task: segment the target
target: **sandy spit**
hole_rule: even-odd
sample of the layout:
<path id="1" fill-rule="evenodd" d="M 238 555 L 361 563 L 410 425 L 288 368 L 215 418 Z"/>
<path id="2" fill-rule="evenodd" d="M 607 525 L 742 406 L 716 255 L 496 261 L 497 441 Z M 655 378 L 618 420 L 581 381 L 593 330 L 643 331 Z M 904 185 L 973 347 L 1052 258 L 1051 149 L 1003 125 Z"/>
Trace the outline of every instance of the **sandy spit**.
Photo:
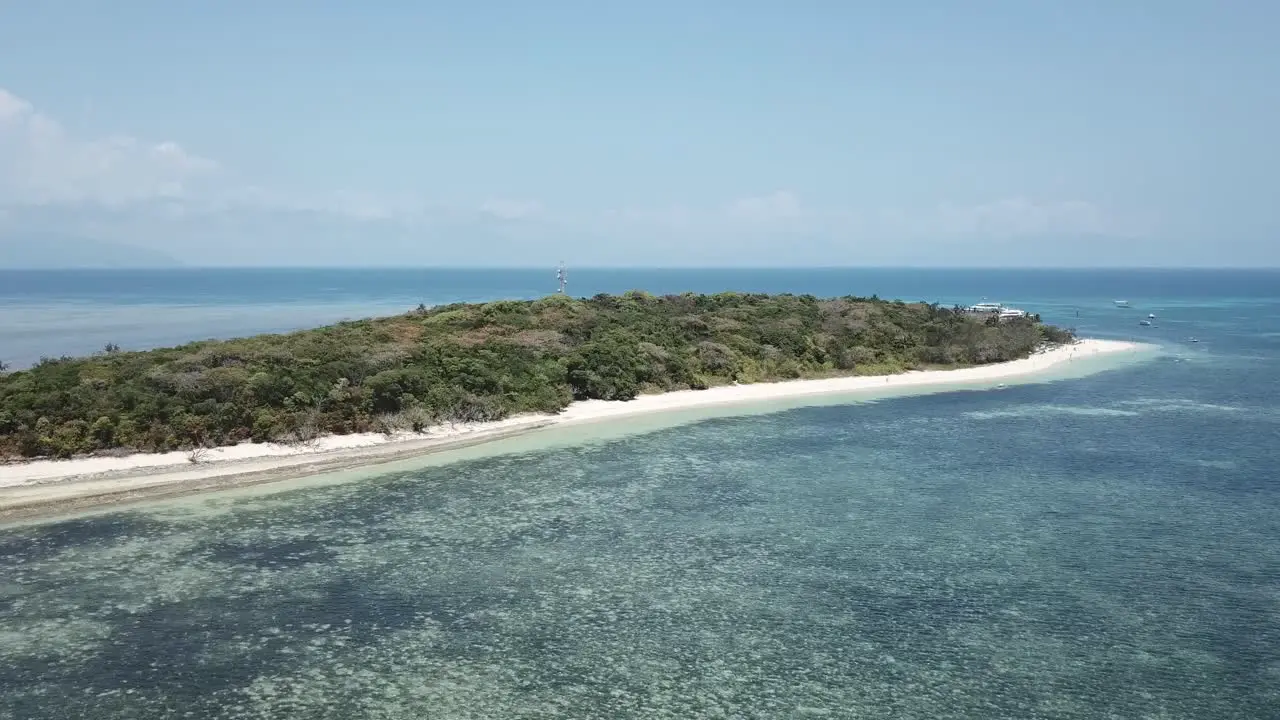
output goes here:
<path id="1" fill-rule="evenodd" d="M 842 395 L 945 384 L 1030 379 L 1054 367 L 1083 357 L 1139 351 L 1143 344 L 1086 338 L 1072 344 L 1042 351 L 1024 360 L 953 370 L 917 371 L 887 376 L 860 376 L 723 386 L 700 391 L 687 390 L 644 396 L 625 402 L 591 400 L 574 403 L 557 415 L 528 414 L 490 423 L 431 427 L 425 433 L 359 434 L 324 437 L 306 446 L 254 443 L 210 449 L 194 460 L 189 452 L 151 453 L 58 460 L 45 459 L 0 465 L 0 521 L 70 511 L 98 505 L 245 486 L 406 459 L 418 455 L 488 442 L 553 426 L 586 423 L 650 413 L 724 405 L 756 403 L 815 395 Z"/>

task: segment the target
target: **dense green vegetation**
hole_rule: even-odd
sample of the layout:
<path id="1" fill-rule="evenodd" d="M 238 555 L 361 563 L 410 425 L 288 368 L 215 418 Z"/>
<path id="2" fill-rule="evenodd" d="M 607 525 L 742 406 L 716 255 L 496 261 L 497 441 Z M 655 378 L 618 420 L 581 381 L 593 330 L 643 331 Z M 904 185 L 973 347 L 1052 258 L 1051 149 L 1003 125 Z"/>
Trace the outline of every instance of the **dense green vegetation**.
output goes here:
<path id="1" fill-rule="evenodd" d="M 112 345 L 93 357 L 46 359 L 30 369 L 0 375 L 0 457 L 67 456 L 118 449 L 157 451 L 254 441 L 307 442 L 321 434 L 420 429 L 436 423 L 490 420 L 525 411 L 557 412 L 575 398 L 626 400 L 644 392 L 839 374 L 888 374 L 921 367 L 992 363 L 1024 357 L 1041 344 L 1068 341 L 1071 334 L 1029 318 L 1002 322 L 974 318 L 955 309 L 855 297 L 821 300 L 811 296 L 736 294 L 654 296 L 635 292 L 580 300 L 556 295 L 533 301 L 509 301 L 424 308 L 399 316 L 350 322 L 295 333 L 196 343 L 144 352 L 122 352 Z"/>

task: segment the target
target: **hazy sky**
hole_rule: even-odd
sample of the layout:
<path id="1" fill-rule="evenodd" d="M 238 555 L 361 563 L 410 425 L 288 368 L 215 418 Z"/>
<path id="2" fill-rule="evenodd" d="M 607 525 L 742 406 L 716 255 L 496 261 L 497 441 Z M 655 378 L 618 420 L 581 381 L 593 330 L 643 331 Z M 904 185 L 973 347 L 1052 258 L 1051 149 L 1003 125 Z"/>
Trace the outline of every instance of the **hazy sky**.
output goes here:
<path id="1" fill-rule="evenodd" d="M 575 265 L 1280 265 L 1280 48 L 1280 3 L 1257 0 L 1094 0 L 700 1 L 514 0 L 503 2 L 280 0 L 196 2 L 169 0 L 0 2 L 0 236 L 53 231 L 162 249 L 190 263 L 228 265 L 547 265 L 563 259 Z"/>

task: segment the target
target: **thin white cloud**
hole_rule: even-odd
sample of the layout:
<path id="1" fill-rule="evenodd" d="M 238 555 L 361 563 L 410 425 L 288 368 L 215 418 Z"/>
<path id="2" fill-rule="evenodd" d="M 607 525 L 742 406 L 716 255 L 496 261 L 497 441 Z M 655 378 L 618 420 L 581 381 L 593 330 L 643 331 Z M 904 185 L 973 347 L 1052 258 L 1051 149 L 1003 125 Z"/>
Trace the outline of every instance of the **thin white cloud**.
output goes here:
<path id="1" fill-rule="evenodd" d="M 628 206 L 599 213 L 592 223 L 600 232 L 613 228 L 629 228 L 674 233 L 739 232 L 753 230 L 774 230 L 795 226 L 801 221 L 812 221 L 822 215 L 805 207 L 795 193 L 783 190 L 766 195 L 739 198 L 719 206 L 692 207 L 682 204 L 653 207 Z"/>
<path id="2" fill-rule="evenodd" d="M 0 121 L 8 121 L 26 116 L 32 114 L 33 110 L 32 106 L 24 100 L 10 93 L 2 88 L 0 88 Z"/>
<path id="3" fill-rule="evenodd" d="M 992 202 L 968 206 L 942 205 L 927 216 L 926 230 L 942 236 L 982 236 L 996 238 L 1025 238 L 1041 236 L 1084 235 L 1125 237 L 1146 234 L 1145 223 L 1131 217 L 1123 217 L 1096 204 L 1080 200 L 1035 202 L 1024 198 L 1009 198 Z"/>
<path id="4" fill-rule="evenodd" d="M 797 191 L 783 189 L 722 202 L 566 210 L 521 197 L 442 203 L 412 192 L 398 195 L 357 191 L 305 192 L 240 183 L 214 161 L 190 153 L 174 142 L 148 142 L 130 136 L 78 137 L 24 99 L 0 88 L 0 231 L 55 230 L 164 248 L 186 261 L 240 264 L 279 262 L 305 249 L 307 259 L 346 262 L 348 249 L 375 257 L 442 257 L 440 247 L 466 237 L 475 238 L 454 261 L 500 248 L 548 247 L 590 253 L 610 262 L 725 262 L 727 258 L 777 258 L 811 262 L 879 260 L 889 262 L 916 247 L 922 253 L 970 247 L 957 239 L 972 239 L 976 248 L 1023 244 L 1000 241 L 1045 238 L 1036 252 L 1047 252 L 1053 238 L 1089 236 L 1095 238 L 1151 236 L 1153 224 L 1084 200 L 1032 200 L 1016 197 L 966 205 L 948 204 L 901 209 L 858 208 L 855 198 L 843 206 L 805 202 Z"/>
<path id="5" fill-rule="evenodd" d="M 820 237 L 838 243 L 897 241 L 925 243 L 970 240 L 979 243 L 1076 237 L 1148 237 L 1153 233 L 1153 222 L 1133 215 L 1117 213 L 1093 202 L 1077 200 L 1035 202 L 1017 197 L 968 205 L 945 204 L 915 208 L 858 209 L 853 206 L 818 206 L 805 204 L 794 191 L 778 191 L 767 195 L 746 197 L 718 206 L 691 209 L 680 205 L 646 209 L 629 208 L 600 214 L 589 222 L 596 232 L 642 235 L 651 241 L 670 236 L 673 241 L 724 242 L 745 242 L 747 237 L 772 237 L 774 245 L 785 238 Z"/>
<path id="6" fill-rule="evenodd" d="M 705 223 L 705 219 L 683 205 L 671 205 L 664 207 L 641 207 L 629 206 L 606 210 L 598 214 L 585 217 L 582 222 L 598 232 L 606 232 L 613 228 L 632 228 L 644 231 L 654 229 L 664 232 L 681 232 L 700 227 Z"/>
<path id="7" fill-rule="evenodd" d="M 481 204 L 480 211 L 484 214 L 504 220 L 516 220 L 529 219 L 542 214 L 544 210 L 543 205 L 537 201 L 505 199 L 492 199 Z"/>
<path id="8" fill-rule="evenodd" d="M 781 190 L 765 196 L 741 198 L 729 204 L 724 213 L 732 221 L 743 222 L 751 224 L 767 224 L 798 219 L 806 214 L 797 195 L 790 191 Z"/>
<path id="9" fill-rule="evenodd" d="M 98 138 L 81 138 L 71 135 L 55 120 L 37 111 L 31 103 L 0 87 L 0 201 L 12 204 L 94 203 L 116 205 L 143 200 L 182 197 L 188 192 L 190 183 L 217 170 L 217 162 L 189 153 L 173 141 L 149 142 L 121 135 Z"/>

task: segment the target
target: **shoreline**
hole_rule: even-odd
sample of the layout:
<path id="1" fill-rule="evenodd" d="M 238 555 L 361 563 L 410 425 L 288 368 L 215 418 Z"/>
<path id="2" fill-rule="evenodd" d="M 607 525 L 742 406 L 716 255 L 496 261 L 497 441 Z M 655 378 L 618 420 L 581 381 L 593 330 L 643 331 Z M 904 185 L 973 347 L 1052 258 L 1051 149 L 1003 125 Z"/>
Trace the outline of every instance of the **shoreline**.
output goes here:
<path id="1" fill-rule="evenodd" d="M 229 489 L 382 464 L 504 439 L 552 427 L 562 427 L 678 410 L 749 404 L 808 397 L 868 394 L 903 388 L 923 388 L 1034 377 L 1078 359 L 1138 351 L 1150 346 L 1140 343 L 1112 340 L 1082 339 L 1013 361 L 958 369 L 914 371 L 893 375 L 851 376 L 722 386 L 701 390 L 684 390 L 641 396 L 629 401 L 578 400 L 556 415 L 527 414 L 487 423 L 436 426 L 423 433 L 328 435 L 306 446 L 250 443 L 210 449 L 193 458 L 190 451 L 90 457 L 63 460 L 41 459 L 0 465 L 0 522 L 86 509 L 92 507 Z"/>

